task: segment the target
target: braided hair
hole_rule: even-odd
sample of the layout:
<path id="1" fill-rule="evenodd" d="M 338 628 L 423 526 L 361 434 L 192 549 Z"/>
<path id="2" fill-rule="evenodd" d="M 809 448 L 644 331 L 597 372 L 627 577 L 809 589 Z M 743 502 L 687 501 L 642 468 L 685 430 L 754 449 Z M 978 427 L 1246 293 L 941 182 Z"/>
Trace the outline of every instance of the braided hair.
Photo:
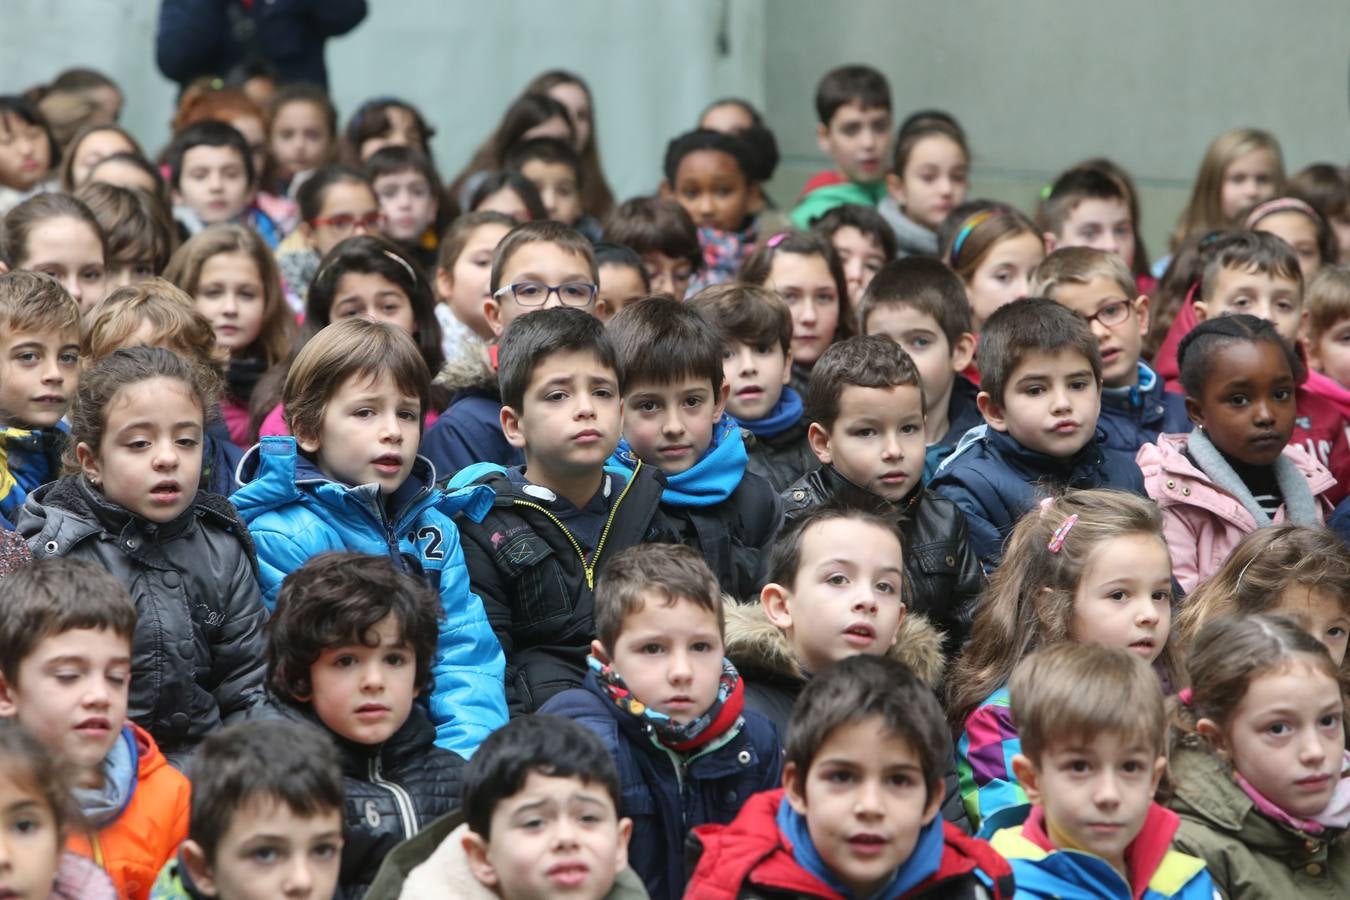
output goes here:
<path id="1" fill-rule="evenodd" d="M 1287 359 L 1296 384 L 1302 384 L 1307 376 L 1306 367 L 1292 347 L 1284 341 L 1270 321 L 1246 314 L 1231 314 L 1209 319 L 1201 323 L 1181 340 L 1177 354 L 1180 371 L 1180 380 L 1186 395 L 1195 398 L 1201 395 L 1206 379 L 1213 370 L 1212 361 L 1215 354 L 1223 348 L 1239 342 L 1272 343 L 1279 347 Z"/>

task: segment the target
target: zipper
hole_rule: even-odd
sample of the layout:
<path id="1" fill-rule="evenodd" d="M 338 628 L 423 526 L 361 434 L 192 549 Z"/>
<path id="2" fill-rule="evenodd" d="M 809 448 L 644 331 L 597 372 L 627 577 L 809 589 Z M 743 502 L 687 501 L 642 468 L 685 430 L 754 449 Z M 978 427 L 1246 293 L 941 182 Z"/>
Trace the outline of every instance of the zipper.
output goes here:
<path id="1" fill-rule="evenodd" d="M 382 778 L 379 757 L 372 757 L 369 763 L 369 775 L 371 782 L 388 790 L 393 796 L 403 822 L 404 840 L 410 839 L 416 835 L 419 829 L 418 822 L 411 797 L 402 786 Z"/>
<path id="2" fill-rule="evenodd" d="M 544 506 L 533 502 L 516 498 L 511 499 L 513 504 L 533 509 L 547 516 L 563 534 L 571 545 L 581 562 L 588 589 L 594 589 L 594 573 L 614 521 L 625 498 L 643 464 L 639 461 L 613 505 L 603 528 L 595 550 L 589 563 L 580 544 L 560 519 Z"/>

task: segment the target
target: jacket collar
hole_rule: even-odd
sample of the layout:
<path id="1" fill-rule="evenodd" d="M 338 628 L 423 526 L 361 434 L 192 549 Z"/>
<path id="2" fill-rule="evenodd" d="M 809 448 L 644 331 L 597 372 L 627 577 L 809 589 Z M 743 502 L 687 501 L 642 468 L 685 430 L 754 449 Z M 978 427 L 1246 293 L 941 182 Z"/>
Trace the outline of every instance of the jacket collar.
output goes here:
<path id="1" fill-rule="evenodd" d="M 984 440 L 998 455 L 1031 481 L 1050 475 L 1071 485 L 1080 476 L 1088 474 L 1103 463 L 1104 458 L 1101 448 L 1106 436 L 1101 429 L 1097 428 L 1094 435 L 1073 457 L 1066 459 L 1052 456 L 1026 447 L 1018 442 L 1008 433 L 989 428 L 985 430 Z"/>

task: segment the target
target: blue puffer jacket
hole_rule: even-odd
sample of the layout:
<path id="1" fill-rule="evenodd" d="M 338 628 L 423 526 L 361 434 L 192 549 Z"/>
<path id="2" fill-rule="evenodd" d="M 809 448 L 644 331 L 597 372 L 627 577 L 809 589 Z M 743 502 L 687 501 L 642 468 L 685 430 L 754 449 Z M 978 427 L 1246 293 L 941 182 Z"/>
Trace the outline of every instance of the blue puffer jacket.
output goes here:
<path id="1" fill-rule="evenodd" d="M 1159 433 L 1188 433 L 1194 426 L 1187 415 L 1182 395 L 1165 391 L 1163 380 L 1142 362 L 1138 364 L 1138 385 L 1128 388 L 1103 388 L 1098 426 L 1105 434 L 1104 447 L 1122 451 L 1134 456 L 1145 443 L 1156 443 Z"/>
<path id="2" fill-rule="evenodd" d="M 472 488 L 448 493 L 434 488 L 434 469 L 420 456 L 407 482 L 394 496 L 397 512 L 389 516 L 376 486 L 349 487 L 331 480 L 297 452 L 294 437 L 268 437 L 246 454 L 238 472 L 241 487 L 231 498 L 249 528 L 256 545 L 264 603 L 273 608 L 283 579 L 316 554 L 342 550 L 390 556 L 404 569 L 423 575 L 439 591 L 445 616 L 441 621 L 430 708 L 439 745 L 467 758 L 488 735 L 507 721 L 503 681 L 505 664 L 502 650 L 487 620 L 483 605 L 470 589 L 468 573 L 453 516 L 461 512 L 473 520 L 481 519 L 493 502 L 490 488 Z"/>
<path id="3" fill-rule="evenodd" d="M 956 503 L 967 516 L 972 546 L 988 574 L 1001 560 L 1003 543 L 1020 516 L 1028 510 L 1046 490 L 1111 488 L 1146 496 L 1142 474 L 1131 455 L 1102 446 L 1105 436 L 1101 429 L 1075 456 L 1065 461 L 1024 447 L 1008 434 L 986 427 L 971 430 L 937 473 L 928 488 Z"/>

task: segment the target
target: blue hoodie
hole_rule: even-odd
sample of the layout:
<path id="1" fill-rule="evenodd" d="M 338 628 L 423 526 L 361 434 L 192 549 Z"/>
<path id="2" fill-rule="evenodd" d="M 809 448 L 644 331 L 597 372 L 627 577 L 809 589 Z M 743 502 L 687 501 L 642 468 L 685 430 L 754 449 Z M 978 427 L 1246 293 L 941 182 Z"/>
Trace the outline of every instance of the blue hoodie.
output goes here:
<path id="1" fill-rule="evenodd" d="M 1141 361 L 1138 365 L 1138 381 L 1136 385 L 1122 388 L 1103 387 L 1098 426 L 1105 435 L 1104 447 L 1123 451 L 1133 456 L 1146 443 L 1156 443 L 1159 433 L 1189 433 L 1194 425 L 1187 416 L 1183 396 L 1165 391 L 1163 380 L 1150 368 Z"/>

